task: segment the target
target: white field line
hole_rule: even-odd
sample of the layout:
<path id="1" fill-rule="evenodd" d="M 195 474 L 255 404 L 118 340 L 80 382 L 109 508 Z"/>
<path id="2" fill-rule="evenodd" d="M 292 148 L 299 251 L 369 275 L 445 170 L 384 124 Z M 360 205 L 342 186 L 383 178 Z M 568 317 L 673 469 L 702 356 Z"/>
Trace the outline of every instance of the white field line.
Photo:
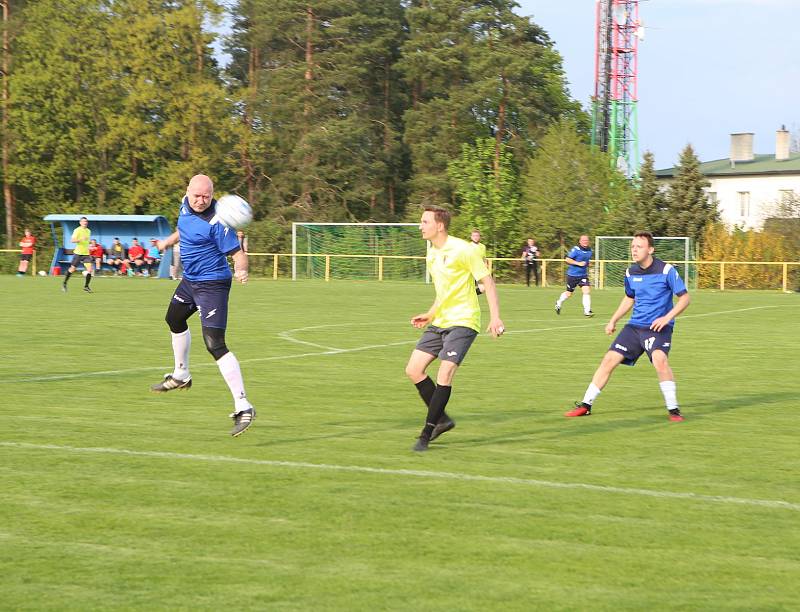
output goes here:
<path id="1" fill-rule="evenodd" d="M 289 334 L 300 331 L 356 325 L 358 323 L 341 323 L 339 324 L 320 325 L 286 330 L 277 334 L 282 339 L 302 344 L 307 344 L 324 350 L 317 352 L 310 352 L 298 354 L 246 359 L 239 361 L 244 364 L 271 361 L 278 361 L 317 356 L 323 356 L 350 353 L 379 348 L 415 344 L 418 340 L 412 340 L 381 344 L 376 344 L 346 349 L 325 346 L 303 341 L 293 338 Z M 43 382 L 73 379 L 85 377 L 115 375 L 154 371 L 163 371 L 170 369 L 165 365 L 114 370 L 96 371 L 0 380 L 0 383 Z M 606 324 L 596 322 L 576 325 L 517 330 L 508 330 L 505 334 L 514 334 L 533 333 L 595 327 Z M 681 316 L 679 320 L 728 314 L 763 309 L 780 308 L 784 306 L 760 306 L 754 307 Z M 201 363 L 192 366 L 193 369 L 208 367 L 216 367 L 216 363 Z"/>
<path id="2" fill-rule="evenodd" d="M 450 472 L 438 472 L 422 470 L 380 468 L 365 466 L 253 459 L 214 455 L 189 454 L 157 451 L 141 451 L 102 447 L 77 447 L 57 445 L 10 442 L 0 442 L 0 447 L 23 449 L 44 450 L 91 454 L 111 454 L 138 457 L 251 465 L 283 468 L 373 474 L 391 476 L 515 485 L 553 489 L 584 490 L 595 492 L 666 499 L 674 499 L 733 505 L 739 505 L 800 511 L 800 504 L 780 500 L 758 499 L 634 488 L 578 483 L 562 482 L 502 476 L 489 476 Z"/>

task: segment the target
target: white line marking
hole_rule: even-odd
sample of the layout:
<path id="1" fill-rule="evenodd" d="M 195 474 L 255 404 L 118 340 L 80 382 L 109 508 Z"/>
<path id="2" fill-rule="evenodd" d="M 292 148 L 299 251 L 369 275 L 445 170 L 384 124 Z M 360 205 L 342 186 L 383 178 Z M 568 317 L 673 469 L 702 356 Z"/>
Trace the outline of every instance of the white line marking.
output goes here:
<path id="1" fill-rule="evenodd" d="M 280 335 L 297 331 L 354 325 L 357 323 L 339 323 L 341 324 L 320 325 L 293 329 L 277 334 L 284 339 L 325 349 L 323 351 L 239 360 L 242 364 L 269 361 L 278 361 L 308 357 L 342 354 L 362 351 L 371 349 L 413 344 L 418 340 L 413 340 L 382 344 L 376 344 L 346 349 L 323 346 Z M 151 371 L 165 371 L 168 366 L 151 366 L 136 368 L 52 375 L 0 380 L 0 383 L 43 382 L 72 379 L 93 376 L 115 375 Z M 755 307 L 680 316 L 679 321 L 689 318 L 721 315 L 763 309 L 780 308 L 786 306 L 761 306 Z M 506 331 L 505 334 L 513 334 L 530 333 L 592 327 L 597 327 L 598 323 L 567 326 Z M 202 363 L 192 366 L 193 369 L 207 367 L 216 367 L 216 363 Z"/>
<path id="2" fill-rule="evenodd" d="M 650 497 L 665 499 L 676 499 L 726 504 L 751 506 L 800 511 L 800 504 L 780 500 L 758 499 L 700 494 L 688 492 L 676 492 L 580 483 L 571 483 L 512 477 L 478 475 L 450 472 L 437 472 L 422 470 L 379 468 L 364 466 L 252 459 L 224 456 L 191 454 L 157 451 L 141 451 L 102 447 L 78 447 L 44 444 L 36 444 L 12 442 L 0 442 L 0 447 L 24 449 L 62 451 L 80 453 L 111 454 L 141 457 L 244 464 L 288 468 L 361 473 L 461 481 L 470 481 L 561 489 L 578 490 Z"/>

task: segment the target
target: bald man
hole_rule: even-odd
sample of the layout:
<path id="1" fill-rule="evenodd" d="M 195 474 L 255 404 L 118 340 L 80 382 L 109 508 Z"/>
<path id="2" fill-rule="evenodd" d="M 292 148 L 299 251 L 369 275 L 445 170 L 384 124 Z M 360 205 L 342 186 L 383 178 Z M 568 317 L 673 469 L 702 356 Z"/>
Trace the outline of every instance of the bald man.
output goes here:
<path id="1" fill-rule="evenodd" d="M 565 258 L 567 264 L 566 289 L 560 296 L 555 305 L 555 314 L 560 314 L 564 302 L 571 297 L 576 287 L 581 286 L 584 316 L 593 318 L 594 314 L 591 308 L 591 287 L 589 279 L 589 269 L 593 252 L 590 246 L 590 240 L 588 235 L 581 235 L 578 244 L 572 248 Z"/>
<path id="2" fill-rule="evenodd" d="M 248 260 L 246 252 L 241 249 L 236 233 L 217 221 L 214 215 L 216 202 L 213 196 L 213 183 L 207 175 L 195 175 L 190 181 L 180 206 L 176 231 L 166 239 L 156 241 L 155 246 L 161 252 L 179 242 L 183 269 L 183 279 L 174 292 L 167 311 L 166 320 L 171 332 L 175 366 L 173 372 L 164 376 L 164 380 L 151 387 L 152 392 L 162 393 L 178 389 L 190 389 L 192 382 L 189 367 L 191 336 L 187 321 L 196 311 L 199 315 L 204 343 L 215 360 L 232 394 L 234 402 L 232 436 L 237 437 L 248 429 L 257 413 L 247 399 L 239 363 L 225 343 L 229 294 L 233 278 L 242 283 L 248 281 Z M 233 258 L 234 270 L 232 275 L 227 260 L 229 256 Z"/>

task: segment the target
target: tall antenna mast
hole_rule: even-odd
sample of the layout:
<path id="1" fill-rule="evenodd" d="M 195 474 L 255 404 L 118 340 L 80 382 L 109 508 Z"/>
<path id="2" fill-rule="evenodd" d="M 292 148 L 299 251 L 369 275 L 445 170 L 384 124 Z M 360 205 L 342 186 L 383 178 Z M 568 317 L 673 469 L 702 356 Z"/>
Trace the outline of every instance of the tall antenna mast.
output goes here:
<path id="1" fill-rule="evenodd" d="M 617 168 L 630 179 L 638 175 L 639 159 L 637 108 L 638 96 L 638 43 L 643 37 L 643 28 L 639 18 L 639 0 L 596 0 L 596 24 L 595 91 L 593 99 L 593 113 L 592 144 L 609 153 Z"/>

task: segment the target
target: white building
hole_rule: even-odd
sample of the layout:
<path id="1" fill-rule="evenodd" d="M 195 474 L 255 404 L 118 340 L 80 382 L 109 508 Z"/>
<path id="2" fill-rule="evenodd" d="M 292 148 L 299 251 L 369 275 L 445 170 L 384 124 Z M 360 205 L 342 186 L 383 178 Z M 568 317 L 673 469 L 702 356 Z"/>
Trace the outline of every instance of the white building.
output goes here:
<path id="1" fill-rule="evenodd" d="M 775 152 L 770 154 L 753 154 L 754 133 L 731 133 L 731 153 L 729 158 L 700 163 L 700 170 L 710 182 L 707 192 L 709 198 L 717 203 L 722 221 L 729 226 L 738 226 L 747 229 L 761 229 L 765 219 L 773 216 L 778 203 L 800 197 L 800 153 L 790 153 L 790 134 L 786 129 L 777 130 Z M 656 171 L 657 178 L 667 186 L 674 178 L 676 167 Z"/>

